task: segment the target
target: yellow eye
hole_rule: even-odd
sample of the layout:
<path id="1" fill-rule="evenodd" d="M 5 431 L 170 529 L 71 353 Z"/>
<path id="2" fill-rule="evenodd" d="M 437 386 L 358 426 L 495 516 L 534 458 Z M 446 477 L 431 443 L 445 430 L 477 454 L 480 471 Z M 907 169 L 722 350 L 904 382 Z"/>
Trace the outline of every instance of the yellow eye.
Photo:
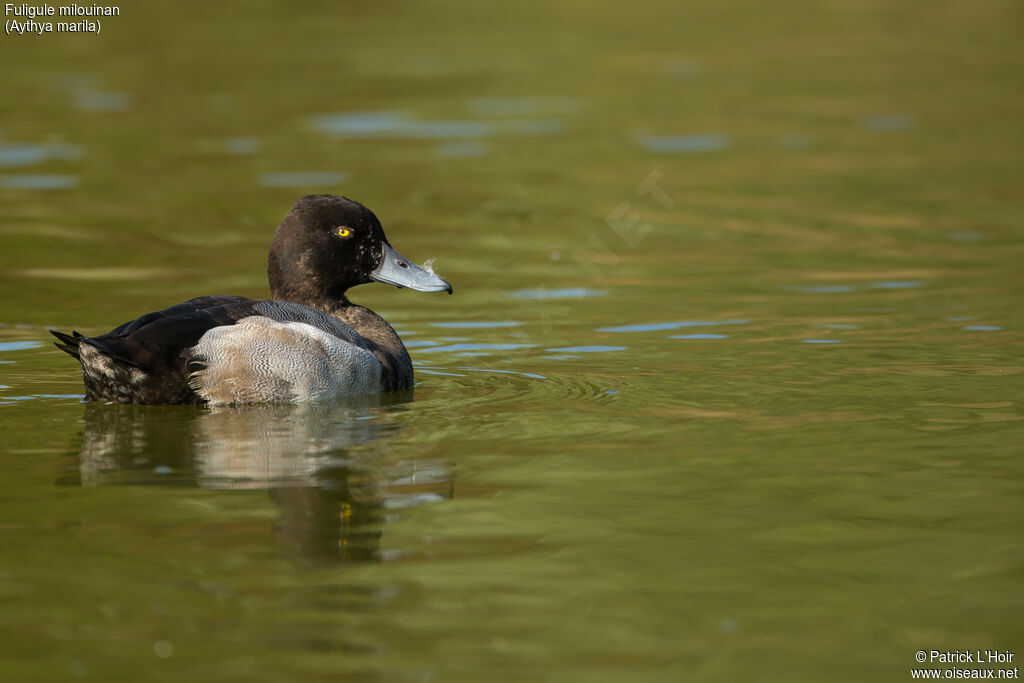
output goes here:
<path id="1" fill-rule="evenodd" d="M 336 235 L 340 237 L 345 238 L 352 236 L 352 230 L 349 228 L 344 226 L 340 226 L 335 229 Z"/>

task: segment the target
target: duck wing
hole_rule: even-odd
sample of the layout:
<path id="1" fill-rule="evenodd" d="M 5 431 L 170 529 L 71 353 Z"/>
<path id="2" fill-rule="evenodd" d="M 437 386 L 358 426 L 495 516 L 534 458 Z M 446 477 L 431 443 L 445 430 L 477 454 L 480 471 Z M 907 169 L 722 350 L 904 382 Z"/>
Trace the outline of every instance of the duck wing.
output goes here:
<path id="1" fill-rule="evenodd" d="M 97 337 L 87 337 L 76 331 L 72 335 L 50 330 L 59 341 L 56 346 L 80 361 L 88 400 L 127 403 L 163 404 L 198 402 L 198 397 L 188 384 L 187 360 L 181 356 L 183 352 L 194 345 L 209 330 L 221 325 L 229 325 L 252 313 L 253 306 L 259 301 L 238 296 L 205 296 L 141 316 Z"/>
<path id="2" fill-rule="evenodd" d="M 190 404 L 208 401 L 209 390 L 193 381 L 195 372 L 205 372 L 212 356 L 221 355 L 225 342 L 238 348 L 253 341 L 253 334 L 266 333 L 275 324 L 302 323 L 316 329 L 325 343 L 339 345 L 347 353 L 357 353 L 361 364 L 373 366 L 364 353 L 368 343 L 350 327 L 336 318 L 304 305 L 287 302 L 253 299 L 237 296 L 205 296 L 141 316 L 97 337 L 87 337 L 75 331 L 72 335 L 51 331 L 59 341 L 56 346 L 79 360 L 82 368 L 87 400 L 148 404 Z M 254 327 L 253 322 L 264 321 Z"/>

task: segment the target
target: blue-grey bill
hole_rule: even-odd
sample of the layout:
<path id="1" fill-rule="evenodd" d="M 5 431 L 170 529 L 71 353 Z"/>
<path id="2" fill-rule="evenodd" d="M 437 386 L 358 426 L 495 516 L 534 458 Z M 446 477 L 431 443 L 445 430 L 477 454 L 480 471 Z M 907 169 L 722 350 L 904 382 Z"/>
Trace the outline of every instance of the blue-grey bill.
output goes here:
<path id="1" fill-rule="evenodd" d="M 435 292 L 446 291 L 451 295 L 452 289 L 450 284 L 436 274 L 416 265 L 385 243 L 383 249 L 383 258 L 380 265 L 370 274 L 374 280 L 399 287 L 407 287 L 414 290 L 426 292 Z"/>

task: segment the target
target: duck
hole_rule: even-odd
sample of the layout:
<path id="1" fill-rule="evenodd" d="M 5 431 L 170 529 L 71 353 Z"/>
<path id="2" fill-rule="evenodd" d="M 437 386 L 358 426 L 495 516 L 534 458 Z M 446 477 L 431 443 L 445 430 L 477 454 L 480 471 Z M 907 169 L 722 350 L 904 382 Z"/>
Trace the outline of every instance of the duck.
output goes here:
<path id="1" fill-rule="evenodd" d="M 392 248 L 376 215 L 360 203 L 342 196 L 320 194 L 301 197 L 276 228 L 270 247 L 267 270 L 271 299 L 259 299 L 230 295 L 201 296 L 162 310 L 148 313 L 95 337 L 49 330 L 57 339 L 56 346 L 80 362 L 87 401 L 134 404 L 198 404 L 299 403 L 413 388 L 414 373 L 410 355 L 392 325 L 368 308 L 354 304 L 346 296 L 350 288 L 375 281 L 422 292 L 453 292 L 452 286 L 428 266 L 420 267 Z"/>

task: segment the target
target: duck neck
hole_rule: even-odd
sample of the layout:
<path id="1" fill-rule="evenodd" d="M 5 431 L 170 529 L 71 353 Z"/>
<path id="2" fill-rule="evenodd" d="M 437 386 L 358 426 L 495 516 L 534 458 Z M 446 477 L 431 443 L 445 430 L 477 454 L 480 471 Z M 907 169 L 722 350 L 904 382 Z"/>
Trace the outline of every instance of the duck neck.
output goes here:
<path id="1" fill-rule="evenodd" d="M 389 390 L 407 389 L 413 385 L 413 372 L 411 359 L 399 336 L 386 320 L 369 309 L 352 303 L 345 295 L 333 300 L 306 304 L 317 308 L 337 318 L 353 329 L 362 337 L 369 342 L 369 348 L 383 365 L 385 386 Z"/>
<path id="2" fill-rule="evenodd" d="M 336 300 L 327 305 L 317 307 L 344 322 L 365 338 L 377 344 L 387 348 L 398 348 L 404 352 L 404 347 L 398 335 L 386 320 L 368 308 L 354 304 L 346 297 L 342 297 L 340 301 Z"/>

